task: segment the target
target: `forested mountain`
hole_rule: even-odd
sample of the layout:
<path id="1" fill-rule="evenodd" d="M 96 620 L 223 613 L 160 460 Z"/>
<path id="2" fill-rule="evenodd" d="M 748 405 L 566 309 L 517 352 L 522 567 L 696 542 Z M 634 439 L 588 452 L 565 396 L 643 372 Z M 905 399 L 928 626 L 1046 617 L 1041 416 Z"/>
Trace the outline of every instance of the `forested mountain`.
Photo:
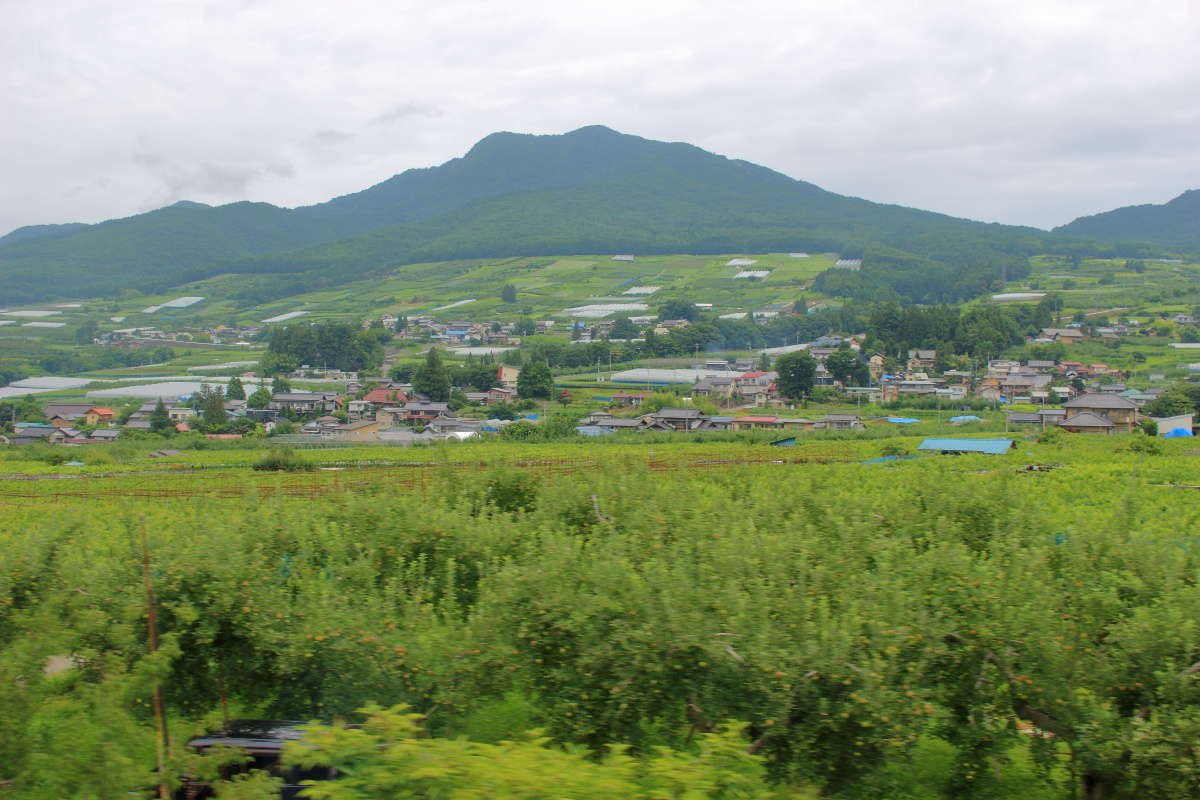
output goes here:
<path id="1" fill-rule="evenodd" d="M 1088 237 L 1110 241 L 1139 241 L 1187 249 L 1200 249 L 1200 190 L 1189 190 L 1165 204 L 1148 204 L 1124 207 L 1094 215 L 1082 217 L 1056 229 L 1055 232 L 1075 236 Z"/>
<path id="2" fill-rule="evenodd" d="M 839 195 L 744 161 L 728 159 L 687 144 L 652 141 L 593 125 L 556 137 L 497 133 L 484 138 L 462 157 L 433 168 L 409 170 L 361 192 L 293 210 L 245 201 L 218 207 L 186 202 L 137 216 L 86 226 L 40 226 L 18 230 L 0 241 L 0 303 L 114 293 L 124 288 L 157 289 L 224 272 L 278 275 L 275 290 L 291 292 L 387 270 L 403 263 L 461 258 L 581 253 L 758 252 L 786 250 L 834 251 L 866 259 L 862 272 L 826 275 L 825 287 L 845 294 L 907 297 L 919 300 L 957 299 L 982 291 L 1006 263 L 1009 278 L 1022 276 L 1027 255 L 1050 247 L 1051 235 L 1036 229 L 987 224 Z"/>

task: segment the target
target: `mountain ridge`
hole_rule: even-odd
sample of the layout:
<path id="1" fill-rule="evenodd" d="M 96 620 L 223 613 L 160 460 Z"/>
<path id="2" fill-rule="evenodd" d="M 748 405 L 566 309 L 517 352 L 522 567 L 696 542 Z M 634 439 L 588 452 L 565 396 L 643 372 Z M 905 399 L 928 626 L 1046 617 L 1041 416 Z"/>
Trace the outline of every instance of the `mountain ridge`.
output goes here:
<path id="1" fill-rule="evenodd" d="M 0 240 L 0 303 L 33 302 L 53 297 L 113 294 L 125 288 L 156 289 L 221 273 L 293 275 L 279 287 L 308 286 L 383 272 L 399 264 L 425 261 L 584 252 L 720 252 L 804 249 L 869 257 L 862 274 L 831 276 L 826 288 L 854 295 L 891 295 L 931 302 L 961 298 L 983 291 L 1007 261 L 1009 278 L 1021 277 L 1024 258 L 1045 248 L 1054 235 L 1034 228 L 1000 225 L 841 195 L 752 162 L 724 157 L 683 142 L 661 142 L 591 125 L 563 134 L 541 135 L 499 132 L 483 137 L 463 155 L 436 166 L 406 170 L 358 192 L 291 209 L 246 201 L 215 206 L 186 201 L 142 214 L 85 226 L 40 226 Z"/>
<path id="2" fill-rule="evenodd" d="M 1147 241 L 1163 245 L 1196 249 L 1200 247 L 1200 189 L 1189 189 L 1163 204 L 1142 204 L 1122 207 L 1077 218 L 1071 222 L 1053 229 L 1055 233 L 1086 236 L 1107 241 Z"/>

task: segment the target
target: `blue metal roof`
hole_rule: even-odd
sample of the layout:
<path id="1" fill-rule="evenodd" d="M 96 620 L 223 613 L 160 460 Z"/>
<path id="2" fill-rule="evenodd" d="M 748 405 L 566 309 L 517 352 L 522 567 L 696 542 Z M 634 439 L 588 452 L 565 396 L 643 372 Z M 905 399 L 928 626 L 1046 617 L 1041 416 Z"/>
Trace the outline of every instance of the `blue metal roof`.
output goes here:
<path id="1" fill-rule="evenodd" d="M 918 449 L 924 451 L 959 452 L 974 452 L 992 454 L 1005 454 L 1013 445 L 1013 441 L 1009 439 L 980 439 L 958 438 L 927 438 L 920 445 Z"/>

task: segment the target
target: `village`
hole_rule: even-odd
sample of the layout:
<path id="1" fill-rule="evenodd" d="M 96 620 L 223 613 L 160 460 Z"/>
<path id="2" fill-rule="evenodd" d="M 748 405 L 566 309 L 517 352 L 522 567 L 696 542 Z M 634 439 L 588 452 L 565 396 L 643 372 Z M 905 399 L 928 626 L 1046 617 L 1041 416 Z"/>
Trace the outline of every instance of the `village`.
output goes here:
<path id="1" fill-rule="evenodd" d="M 780 393 L 777 371 L 760 369 L 772 354 L 755 359 L 709 359 L 685 369 L 637 368 L 614 373 L 609 381 L 587 387 L 585 413 L 575 413 L 575 431 L 588 437 L 625 432 L 688 433 L 765 430 L 789 434 L 828 430 L 865 430 L 869 425 L 906 426 L 924 421 L 890 410 L 911 407 L 938 410 L 937 421 L 955 427 L 984 421 L 967 410 L 985 405 L 1003 411 L 1004 431 L 1059 429 L 1078 434 L 1129 434 L 1151 423 L 1160 435 L 1190 435 L 1194 424 L 1193 414 L 1155 416 L 1142 410 L 1168 391 L 1167 385 L 1130 388 L 1124 372 L 1103 364 L 1072 361 L 992 359 L 979 373 L 950 369 L 936 373 L 938 354 L 935 350 L 911 349 L 901 369 L 886 373 L 886 359 L 877 352 L 863 359 L 855 337 L 823 337 L 807 345 L 777 349 L 808 354 L 816 361 L 813 388 L 841 398 L 841 404 L 799 402 Z M 269 435 L 280 445 L 331 445 L 342 442 L 402 445 L 500 434 L 516 420 L 536 425 L 555 412 L 553 401 L 537 401 L 521 396 L 519 367 L 496 365 L 494 385 L 486 391 L 463 391 L 456 400 L 439 401 L 415 391 L 412 382 L 304 367 L 290 377 L 315 377 L 342 385 L 336 390 L 302 391 L 280 383 L 270 392 L 264 383 L 248 397 L 222 396 L 219 401 L 225 425 L 220 432 L 204 432 L 203 417 L 212 426 L 212 416 L 192 396 L 164 397 L 126 407 L 122 413 L 92 402 L 51 402 L 39 407 L 45 421 L 17 422 L 1 442 L 13 445 L 42 443 L 68 446 L 112 442 L 123 436 L 150 433 L 197 433 L 211 439 L 237 439 L 249 435 Z M 830 355 L 849 352 L 866 365 L 867 385 L 852 385 L 832 375 L 826 364 Z M 170 423 L 169 431 L 153 425 L 152 418 L 160 401 Z M 573 391 L 557 382 L 555 399 L 565 406 Z M 249 371 L 240 377 L 253 389 L 257 374 Z"/>

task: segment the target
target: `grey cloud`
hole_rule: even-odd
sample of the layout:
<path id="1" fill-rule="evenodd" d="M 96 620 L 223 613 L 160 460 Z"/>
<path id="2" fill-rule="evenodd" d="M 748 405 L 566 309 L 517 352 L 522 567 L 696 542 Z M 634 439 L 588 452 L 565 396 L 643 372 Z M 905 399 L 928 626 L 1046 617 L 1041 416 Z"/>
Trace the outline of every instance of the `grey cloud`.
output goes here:
<path id="1" fill-rule="evenodd" d="M 265 177 L 288 178 L 294 175 L 294 169 L 290 164 L 279 162 L 251 165 L 232 163 L 225 164 L 206 162 L 184 165 L 173 163 L 158 154 L 139 153 L 132 156 L 133 163 L 146 169 L 153 177 L 157 185 L 143 203 L 142 210 L 148 210 L 171 204 L 180 200 L 209 199 L 225 202 L 247 198 L 249 187 Z"/>
<path id="2" fill-rule="evenodd" d="M 439 113 L 435 107 L 418 103 L 401 103 L 371 118 L 367 124 L 374 126 L 389 125 L 416 117 L 425 117 L 434 116 Z"/>
<path id="3" fill-rule="evenodd" d="M 328 146 L 341 144 L 354 138 L 354 135 L 340 130 L 327 129 L 316 132 L 311 138 L 313 142 L 319 145 Z"/>
<path id="4" fill-rule="evenodd" d="M 460 155 L 480 138 L 498 129 L 549 134 L 596 122 L 649 138 L 686 141 L 848 194 L 992 220 L 1053 226 L 1109 205 L 1169 198 L 1200 183 L 1200 110 L 1200 54 L 1195 0 L 1159 0 L 1131 15 L 1127 0 L 1095 0 L 1085 5 L 1006 0 L 951 4 L 916 0 L 783 3 L 778 1 L 584 0 L 568 4 L 520 3 L 501 6 L 481 0 L 448 0 L 435 4 L 343 0 L 336 13 L 314 0 L 205 0 L 205 4 L 152 3 L 115 15 L 90 0 L 58 0 L 0 12 L 0 49 L 13 68 L 0 85 L 0 232 L 25 224 L 124 217 L 139 206 L 190 198 L 218 204 L 244 198 L 296 206 L 355 191 L 407 168 L 433 165 Z"/>

